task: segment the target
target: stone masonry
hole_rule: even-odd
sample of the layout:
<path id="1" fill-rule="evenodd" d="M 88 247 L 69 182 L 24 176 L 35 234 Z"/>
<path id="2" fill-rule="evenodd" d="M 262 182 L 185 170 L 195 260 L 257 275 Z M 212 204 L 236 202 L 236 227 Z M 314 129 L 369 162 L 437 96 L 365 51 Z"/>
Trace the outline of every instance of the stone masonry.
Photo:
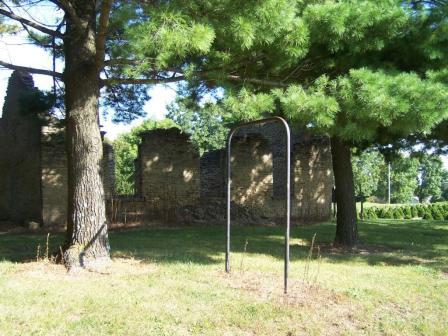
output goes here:
<path id="1" fill-rule="evenodd" d="M 190 141 L 189 137 L 176 128 L 147 131 L 141 134 L 142 139 L 135 164 L 135 195 L 131 197 L 118 197 L 114 191 L 114 156 L 111 144 L 103 143 L 103 165 L 102 170 L 108 217 L 111 221 L 136 221 L 142 223 L 155 219 L 167 223 L 219 222 L 225 220 L 226 168 L 226 150 L 219 150 L 206 153 L 201 157 Z M 67 214 L 67 168 L 64 129 L 61 121 L 47 117 L 43 118 L 34 111 L 24 111 L 21 102 L 22 97 L 36 91 L 31 75 L 15 71 L 11 76 L 0 125 L 0 220 L 23 224 L 34 221 L 50 226 L 65 226 Z M 232 190 L 233 216 L 255 222 L 262 222 L 267 219 L 276 220 L 284 215 L 284 201 L 286 189 L 285 142 L 284 131 L 280 124 L 268 124 L 240 130 L 234 137 L 231 162 L 232 168 Z M 291 137 L 291 175 L 292 217 L 298 220 L 315 221 L 327 220 L 331 215 L 331 200 L 333 181 L 330 143 L 327 137 L 312 136 L 294 131 Z"/>
<path id="2" fill-rule="evenodd" d="M 22 98 L 37 90 L 30 75 L 22 72 L 15 71 L 9 81 L 2 117 L 0 123 L 0 221 L 6 221 L 22 225 L 32 221 L 40 223 L 46 226 L 65 226 L 67 215 L 67 167 L 64 129 L 61 121 L 40 115 L 35 111 L 23 109 Z M 103 177 L 106 199 L 111 198 L 114 193 L 114 160 L 112 146 L 103 142 Z"/>
<path id="3" fill-rule="evenodd" d="M 142 142 L 139 147 L 139 172 L 140 176 L 138 180 L 140 185 L 137 189 L 141 191 L 141 196 L 150 201 L 165 203 L 167 202 L 180 205 L 192 204 L 196 203 L 199 197 L 200 190 L 199 175 L 199 155 L 197 151 L 190 142 L 187 135 L 181 132 L 176 128 L 172 128 L 167 130 L 160 129 L 146 132 L 142 134 Z"/>
<path id="4" fill-rule="evenodd" d="M 198 153 L 190 143 L 188 137 L 176 129 L 150 131 L 143 134 L 136 166 L 139 167 L 136 180 L 137 185 L 136 189 L 142 191 L 137 195 L 153 203 L 146 208 L 160 208 L 160 204 L 164 204 L 161 212 L 174 212 L 186 205 L 196 205 L 200 207 L 209 207 L 212 202 L 217 218 L 224 216 L 226 181 L 226 150 L 219 150 L 206 153 L 199 159 Z M 283 128 L 276 124 L 269 124 L 240 131 L 235 135 L 232 152 L 232 202 L 249 213 L 255 213 L 258 217 L 275 219 L 284 216 L 284 199 L 286 191 L 285 140 Z M 317 221 L 331 218 L 331 197 L 333 182 L 329 138 L 294 134 L 292 138 L 291 186 L 292 196 L 292 216 L 299 220 Z M 190 207 L 188 212 L 193 212 L 196 220 L 201 220 L 205 213 L 214 211 L 207 209 L 194 209 Z M 181 211 L 181 217 L 189 214 Z M 189 177 L 188 184 L 185 177 Z"/>

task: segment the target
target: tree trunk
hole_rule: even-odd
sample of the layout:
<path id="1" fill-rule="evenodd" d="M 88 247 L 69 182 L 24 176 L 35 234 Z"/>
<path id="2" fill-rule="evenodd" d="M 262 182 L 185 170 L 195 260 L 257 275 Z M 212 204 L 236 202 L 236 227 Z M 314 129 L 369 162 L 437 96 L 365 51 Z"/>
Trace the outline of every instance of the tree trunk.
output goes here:
<path id="1" fill-rule="evenodd" d="M 99 81 L 100 69 L 96 60 L 95 33 L 95 25 L 96 15 L 93 1 L 78 1 L 76 9 L 78 17 L 76 24 L 67 18 L 67 37 L 64 42 L 65 54 L 65 69 L 64 73 L 66 114 L 66 131 L 68 166 L 68 210 L 66 243 L 64 255 L 64 262 L 69 270 L 83 267 L 91 269 L 101 268 L 110 261 L 110 257 L 105 210 L 104 188 L 101 176 L 102 142 L 98 121 Z"/>
<path id="2" fill-rule="evenodd" d="M 353 247 L 358 243 L 358 237 L 356 209 L 354 182 L 353 172 L 352 168 L 350 147 L 345 143 L 334 136 L 331 140 L 333 168 L 336 188 L 337 216 L 337 221 L 336 234 L 334 243 L 338 246 Z"/>

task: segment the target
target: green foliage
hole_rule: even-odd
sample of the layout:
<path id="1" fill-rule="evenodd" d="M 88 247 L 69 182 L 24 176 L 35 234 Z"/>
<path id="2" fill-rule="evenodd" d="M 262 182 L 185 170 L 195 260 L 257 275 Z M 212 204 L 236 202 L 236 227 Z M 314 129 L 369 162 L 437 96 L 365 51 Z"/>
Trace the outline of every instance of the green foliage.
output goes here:
<path id="1" fill-rule="evenodd" d="M 379 179 L 380 179 L 381 167 L 384 166 L 384 160 L 382 156 L 376 151 L 364 151 L 357 155 L 352 156 L 352 164 L 354 177 L 355 187 L 355 194 L 357 195 L 370 196 L 374 194 L 378 187 Z"/>
<path id="2" fill-rule="evenodd" d="M 434 219 L 432 214 L 430 210 L 428 208 L 427 211 L 424 213 L 423 218 L 425 220 L 432 220 Z"/>
<path id="3" fill-rule="evenodd" d="M 440 158 L 436 156 L 430 156 L 426 155 L 422 158 L 419 170 L 420 174 L 420 184 L 417 189 L 416 193 L 419 198 L 420 202 L 422 202 L 429 199 L 433 201 L 436 200 L 440 200 L 442 193 L 442 183 L 443 173 L 442 162 Z"/>
<path id="4" fill-rule="evenodd" d="M 429 204 L 425 205 L 421 204 L 414 204 L 403 206 L 382 206 L 381 208 L 373 207 L 368 207 L 364 210 L 365 215 L 365 219 L 411 219 L 419 217 L 425 219 L 444 220 L 444 219 L 448 213 L 448 201 L 443 203 Z"/>
<path id="5" fill-rule="evenodd" d="M 400 155 L 391 162 L 391 201 L 394 203 L 406 203 L 411 201 L 414 195 L 414 192 L 418 186 L 418 171 L 419 163 L 416 158 L 411 158 Z M 379 182 L 377 196 L 383 199 L 387 199 L 387 166 L 383 166 L 381 176 Z"/>
<path id="6" fill-rule="evenodd" d="M 202 106 L 194 102 L 189 97 L 184 98 L 178 98 L 175 103 L 171 104 L 168 108 L 167 118 L 173 120 L 185 132 L 190 134 L 192 142 L 199 149 L 201 156 L 204 152 L 219 149 L 225 147 L 225 142 L 229 129 L 224 121 L 223 111 L 222 106 L 211 102 L 206 103 Z"/>
<path id="7" fill-rule="evenodd" d="M 392 208 L 390 209 L 392 212 L 394 220 L 395 219 L 404 219 L 403 210 L 402 212 L 401 208 Z"/>
<path id="8" fill-rule="evenodd" d="M 129 132 L 121 135 L 113 142 L 113 146 L 115 155 L 115 189 L 118 194 L 127 195 L 132 195 L 135 191 L 135 185 L 134 181 L 135 167 L 134 162 L 137 157 L 138 151 L 138 145 L 142 141 L 139 135 L 142 131 L 160 128 L 165 128 L 177 127 L 175 123 L 168 119 L 159 121 L 151 120 L 146 120 L 140 125 L 134 128 Z"/>
<path id="9" fill-rule="evenodd" d="M 411 214 L 412 218 L 416 218 L 419 217 L 418 208 L 415 206 L 411 206 L 413 207 L 410 207 L 411 211 Z"/>
<path id="10" fill-rule="evenodd" d="M 409 206 L 405 206 L 403 209 L 404 219 L 411 219 L 413 218 L 411 208 Z"/>

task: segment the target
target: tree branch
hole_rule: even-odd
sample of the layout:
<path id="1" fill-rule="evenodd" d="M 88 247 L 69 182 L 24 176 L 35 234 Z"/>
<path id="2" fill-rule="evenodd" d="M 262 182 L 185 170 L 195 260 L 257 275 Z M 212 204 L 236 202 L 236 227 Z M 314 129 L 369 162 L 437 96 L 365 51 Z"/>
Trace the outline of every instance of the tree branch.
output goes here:
<path id="1" fill-rule="evenodd" d="M 55 71 L 40 69 L 28 67 L 20 66 L 0 61 L 0 66 L 13 70 L 15 70 L 27 72 L 37 74 L 50 76 L 55 77 L 61 79 L 63 79 L 63 74 Z"/>
<path id="2" fill-rule="evenodd" d="M 79 18 L 74 7 L 72 5 L 69 0 L 51 0 L 49 1 L 55 4 L 62 9 L 65 13 L 70 19 L 77 27 L 81 27 L 82 26 Z"/>
<path id="3" fill-rule="evenodd" d="M 248 83 L 255 84 L 263 86 L 267 86 L 284 88 L 288 86 L 287 84 L 283 82 L 267 80 L 255 78 L 249 78 L 233 75 L 228 75 L 224 76 L 224 78 L 230 81 Z"/>
<path id="4" fill-rule="evenodd" d="M 96 38 L 97 60 L 97 64 L 101 69 L 104 62 L 105 52 L 106 36 L 109 23 L 110 14 L 112 5 L 112 0 L 103 0 L 100 11 L 99 24 Z"/>
<path id="5" fill-rule="evenodd" d="M 40 25 L 36 23 L 22 17 L 18 16 L 13 13 L 0 8 L 0 14 L 1 14 L 11 19 L 19 22 L 49 35 L 61 38 L 63 38 L 63 34 Z"/>
<path id="6" fill-rule="evenodd" d="M 115 78 L 103 79 L 101 82 L 101 86 L 125 85 L 140 85 L 161 84 L 174 83 L 187 79 L 183 76 L 176 76 L 178 77 L 162 78 L 158 79 L 152 78 L 145 79 L 123 78 Z"/>

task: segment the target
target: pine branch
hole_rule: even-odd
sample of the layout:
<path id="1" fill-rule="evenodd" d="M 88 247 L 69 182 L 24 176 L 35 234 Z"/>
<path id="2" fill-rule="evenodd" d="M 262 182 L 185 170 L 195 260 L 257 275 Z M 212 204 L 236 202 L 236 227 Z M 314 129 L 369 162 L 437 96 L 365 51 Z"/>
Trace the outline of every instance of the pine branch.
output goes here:
<path id="1" fill-rule="evenodd" d="M 59 32 L 50 29 L 31 21 L 22 17 L 16 15 L 16 14 L 12 13 L 0 8 L 0 14 L 5 16 L 11 19 L 19 22 L 33 28 L 51 36 L 54 36 L 59 38 L 63 38 L 63 34 Z"/>
<path id="2" fill-rule="evenodd" d="M 287 84 L 283 82 L 254 78 L 250 78 L 233 75 L 226 75 L 225 78 L 226 79 L 230 81 L 246 83 L 254 84 L 263 86 L 267 86 L 284 88 L 288 86 Z"/>
<path id="3" fill-rule="evenodd" d="M 45 75 L 58 78 L 63 80 L 63 74 L 55 71 L 40 69 L 28 67 L 20 66 L 0 61 L 0 66 L 6 68 L 13 70 L 15 70 L 27 72 L 35 74 Z"/>
<path id="4" fill-rule="evenodd" d="M 143 85 L 158 84 L 162 84 L 173 83 L 185 80 L 186 78 L 183 76 L 176 76 L 178 77 L 162 78 L 157 79 L 155 78 L 142 79 L 126 78 L 113 78 L 103 79 L 101 82 L 102 86 L 125 85 Z"/>

